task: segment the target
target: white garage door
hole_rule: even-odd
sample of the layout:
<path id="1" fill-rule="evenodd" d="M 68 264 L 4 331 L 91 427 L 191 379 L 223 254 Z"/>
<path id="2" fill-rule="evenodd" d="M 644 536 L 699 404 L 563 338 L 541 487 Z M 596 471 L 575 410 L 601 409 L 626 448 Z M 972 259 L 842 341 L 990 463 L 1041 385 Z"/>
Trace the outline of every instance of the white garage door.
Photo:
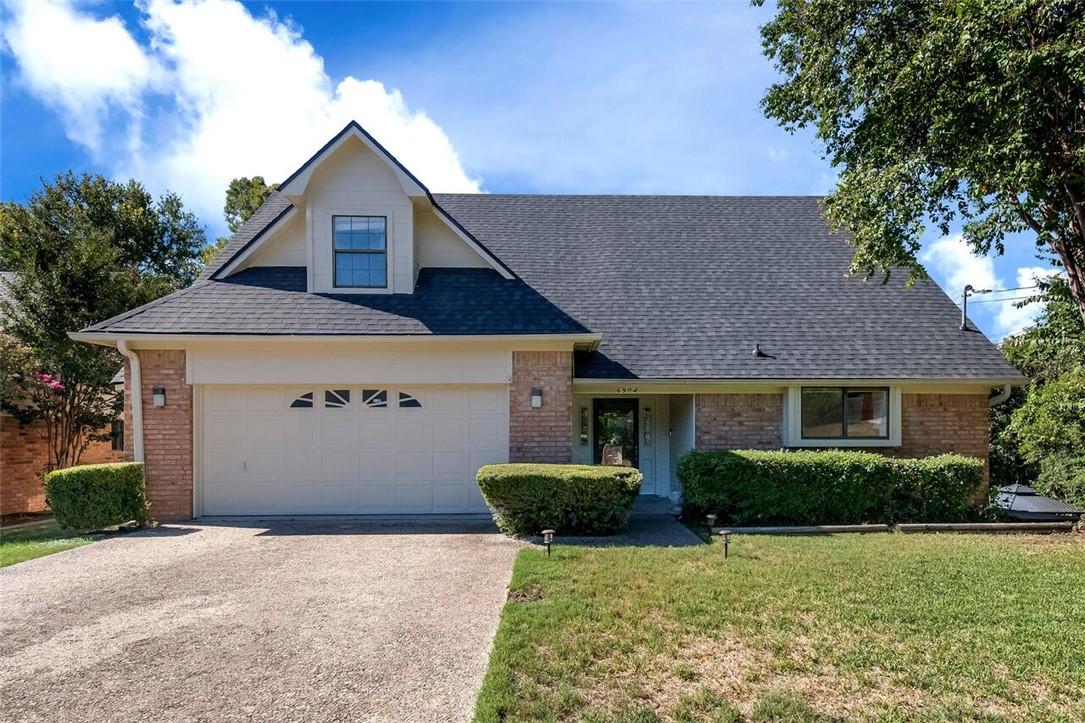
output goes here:
<path id="1" fill-rule="evenodd" d="M 202 386 L 202 512 L 206 515 L 443 513 L 485 512 L 486 508 L 474 478 L 479 466 L 508 460 L 508 391 L 504 385 L 461 387 L 405 387 L 338 385 L 326 387 Z"/>

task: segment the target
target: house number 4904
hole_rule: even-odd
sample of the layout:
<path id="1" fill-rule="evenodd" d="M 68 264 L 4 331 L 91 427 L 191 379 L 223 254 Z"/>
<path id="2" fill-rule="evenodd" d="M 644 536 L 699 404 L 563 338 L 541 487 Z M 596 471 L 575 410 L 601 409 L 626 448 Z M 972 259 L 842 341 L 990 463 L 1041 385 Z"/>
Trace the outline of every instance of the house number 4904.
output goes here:
<path id="1" fill-rule="evenodd" d="M 631 386 L 623 386 L 617 388 L 616 393 L 621 394 L 628 394 L 637 393 L 639 387 Z"/>

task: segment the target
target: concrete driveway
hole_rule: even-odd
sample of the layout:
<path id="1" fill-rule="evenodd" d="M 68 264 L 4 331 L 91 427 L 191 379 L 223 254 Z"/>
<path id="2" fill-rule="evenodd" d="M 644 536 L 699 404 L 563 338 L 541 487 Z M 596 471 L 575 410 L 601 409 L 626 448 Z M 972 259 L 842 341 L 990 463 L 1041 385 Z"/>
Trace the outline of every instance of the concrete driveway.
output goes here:
<path id="1" fill-rule="evenodd" d="M 515 555 L 522 545 L 500 536 L 488 521 L 399 523 L 326 520 L 175 525 L 104 541 L 0 570 L 0 718 L 6 721 L 164 720 L 169 721 L 455 721 L 469 719 L 484 671 Z"/>

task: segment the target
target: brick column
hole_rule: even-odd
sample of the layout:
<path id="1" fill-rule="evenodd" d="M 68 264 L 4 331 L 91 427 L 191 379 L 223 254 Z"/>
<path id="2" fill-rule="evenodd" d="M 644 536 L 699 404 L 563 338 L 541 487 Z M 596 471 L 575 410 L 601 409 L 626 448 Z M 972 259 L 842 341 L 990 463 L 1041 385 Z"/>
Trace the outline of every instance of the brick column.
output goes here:
<path id="1" fill-rule="evenodd" d="M 572 352 L 533 352 L 513 352 L 513 369 L 510 394 L 509 458 L 511 462 L 534 462 L 569 463 L 572 459 Z M 538 387 L 543 393 L 543 407 L 531 408 L 531 390 Z"/>
<path id="2" fill-rule="evenodd" d="M 187 383 L 185 351 L 176 350 L 143 350 L 138 352 L 142 377 L 143 443 L 148 495 L 152 517 L 165 520 L 191 519 L 193 515 L 193 402 L 192 387 Z M 132 456 L 132 429 L 130 384 L 126 384 L 125 397 L 126 459 Z M 166 406 L 153 407 L 152 390 L 155 386 L 165 387 Z M 130 369 L 125 361 L 126 382 L 131 379 Z"/>

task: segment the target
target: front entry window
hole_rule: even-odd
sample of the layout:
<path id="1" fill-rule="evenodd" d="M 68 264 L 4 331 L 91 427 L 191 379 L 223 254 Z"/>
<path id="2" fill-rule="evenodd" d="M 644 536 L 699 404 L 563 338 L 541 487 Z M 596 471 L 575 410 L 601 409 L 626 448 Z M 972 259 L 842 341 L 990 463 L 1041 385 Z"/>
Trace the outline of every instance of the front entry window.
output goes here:
<path id="1" fill-rule="evenodd" d="M 624 466 L 639 467 L 639 448 L 638 441 L 639 423 L 637 399 L 624 399 L 598 399 L 594 401 L 594 463 L 599 464 L 620 464 Z"/>

